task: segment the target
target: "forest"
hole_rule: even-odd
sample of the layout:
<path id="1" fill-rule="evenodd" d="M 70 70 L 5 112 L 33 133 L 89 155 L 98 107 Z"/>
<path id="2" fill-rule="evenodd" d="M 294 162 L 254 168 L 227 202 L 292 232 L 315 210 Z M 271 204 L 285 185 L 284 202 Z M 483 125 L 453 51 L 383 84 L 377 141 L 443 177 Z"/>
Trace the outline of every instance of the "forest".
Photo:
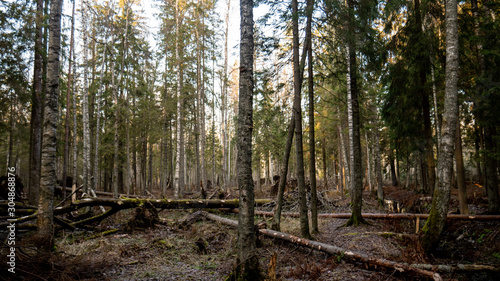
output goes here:
<path id="1" fill-rule="evenodd" d="M 500 133 L 500 2 L 492 0 L 289 0 L 117 0 L 0 0 L 0 157 L 0 194 L 1 280 L 490 280 L 500 279 L 500 193 L 499 189 Z"/>

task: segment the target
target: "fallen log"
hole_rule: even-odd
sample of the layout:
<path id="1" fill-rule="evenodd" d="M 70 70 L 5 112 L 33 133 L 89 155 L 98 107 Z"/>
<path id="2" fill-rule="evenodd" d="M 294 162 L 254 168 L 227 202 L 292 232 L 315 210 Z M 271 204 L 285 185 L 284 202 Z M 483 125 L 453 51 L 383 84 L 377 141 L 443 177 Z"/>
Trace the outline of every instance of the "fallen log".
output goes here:
<path id="1" fill-rule="evenodd" d="M 297 236 L 276 231 L 268 229 L 259 229 L 259 232 L 267 236 L 284 240 L 289 242 L 333 255 L 342 255 L 350 260 L 360 262 L 371 265 L 376 265 L 381 267 L 394 269 L 401 273 L 405 272 L 427 277 L 437 281 L 442 279 L 439 274 L 431 271 L 414 267 L 404 264 L 384 259 L 374 258 L 361 254 L 346 250 L 342 248 L 327 244 L 302 238 Z M 238 223 L 237 221 L 232 220 L 207 213 L 205 213 L 207 218 L 230 226 L 237 227 Z"/>
<path id="2" fill-rule="evenodd" d="M 71 224 L 76 227 L 91 223 L 100 221 L 105 218 L 121 210 L 139 207 L 145 205 L 160 209 L 205 209 L 228 208 L 237 208 L 239 205 L 239 199 L 224 200 L 176 199 L 150 199 L 128 198 L 111 199 L 107 198 L 84 198 L 84 199 L 71 203 L 67 206 L 54 208 L 54 215 L 60 215 L 75 211 L 83 207 L 102 206 L 111 207 L 111 210 L 109 210 L 100 215 Z M 10 222 L 20 223 L 36 219 L 37 213 L 26 216 L 7 222 L 0 223 L 0 227 L 9 225 Z M 270 199 L 255 199 L 255 205 L 259 206 L 270 202 Z"/>
<path id="3" fill-rule="evenodd" d="M 114 198 L 114 193 L 110 192 L 98 191 L 94 191 L 96 195 L 108 197 Z M 72 187 L 65 187 L 66 191 L 72 193 L 68 196 L 70 197 L 72 197 L 70 196 L 77 193 L 81 193 L 80 189 L 84 186 L 82 185 L 75 190 L 72 189 Z M 119 194 L 119 197 L 137 198 L 142 197 L 139 195 L 134 195 L 130 194 L 130 195 L 123 194 Z M 61 186 L 57 186 L 54 188 L 62 191 L 63 189 L 63 187 Z M 65 197 L 63 201 L 67 199 Z"/>
<path id="4" fill-rule="evenodd" d="M 500 272 L 500 268 L 492 266 L 486 265 L 467 264 L 445 265 L 418 264 L 411 264 L 410 266 L 421 269 L 434 271 L 450 273 L 455 272 L 464 272 L 483 271 L 496 272 Z"/>
<path id="5" fill-rule="evenodd" d="M 136 208 L 146 204 L 159 209 L 194 209 L 198 208 L 203 209 L 226 208 L 235 208 L 239 206 L 239 199 L 223 200 L 203 200 L 197 199 L 193 200 L 189 199 L 149 199 L 127 198 L 114 199 L 102 198 L 86 198 L 70 204 L 64 207 L 59 207 L 54 210 L 54 214 L 62 214 L 77 210 L 79 208 L 91 206 L 105 206 L 120 209 Z M 257 199 L 254 203 L 258 206 L 270 202 L 270 199 Z"/>
<path id="6" fill-rule="evenodd" d="M 84 238 L 84 240 L 91 240 L 97 238 L 103 237 L 117 232 L 120 230 L 118 229 L 111 229 L 93 235 L 88 237 Z"/>
<path id="7" fill-rule="evenodd" d="M 375 213 L 363 213 L 362 216 L 367 219 L 426 219 L 429 217 L 429 214 L 397 213 L 391 214 Z M 474 220 L 491 221 L 500 220 L 500 215 L 467 215 L 449 214 L 446 219 L 455 220 Z M 348 219 L 351 217 L 351 213 L 323 213 L 318 215 L 319 218 L 331 218 Z M 263 211 L 259 211 L 255 210 L 255 215 L 264 216 L 274 216 L 274 212 Z M 299 217 L 299 212 L 284 212 L 281 216 Z M 232 212 L 238 213 L 238 209 L 233 209 Z"/>

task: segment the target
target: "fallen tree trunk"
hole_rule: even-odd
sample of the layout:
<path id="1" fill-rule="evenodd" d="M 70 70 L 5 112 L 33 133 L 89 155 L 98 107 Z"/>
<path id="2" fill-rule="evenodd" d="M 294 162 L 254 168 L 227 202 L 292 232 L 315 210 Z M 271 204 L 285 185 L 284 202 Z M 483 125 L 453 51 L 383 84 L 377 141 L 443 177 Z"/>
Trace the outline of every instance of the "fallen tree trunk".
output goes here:
<path id="1" fill-rule="evenodd" d="M 80 187 L 78 187 L 74 192 L 72 188 L 73 187 L 65 187 L 66 191 L 71 193 L 70 196 L 74 194 L 79 193 L 81 194 L 82 192 L 80 191 L 83 186 L 82 184 Z M 113 198 L 114 194 L 111 192 L 98 191 L 94 191 L 96 195 L 109 197 L 112 198 Z M 137 195 L 133 195 L 119 194 L 119 197 L 138 198 L 142 196 Z M 63 191 L 63 187 L 61 186 L 57 186 L 54 188 Z M 67 198 L 63 199 L 66 200 Z"/>
<path id="2" fill-rule="evenodd" d="M 267 236 L 284 240 L 289 242 L 333 255 L 342 255 L 351 260 L 365 263 L 365 264 L 381 266 L 381 267 L 394 269 L 401 273 L 405 272 L 427 277 L 436 280 L 442 280 L 439 274 L 431 271 L 414 267 L 404 264 L 384 259 L 375 258 L 350 251 L 331 245 L 302 238 L 297 236 L 276 231 L 268 229 L 259 229 L 259 232 Z M 207 213 L 204 214 L 207 218 L 230 226 L 237 227 L 238 223 L 237 221 L 232 220 Z"/>
<path id="3" fill-rule="evenodd" d="M 114 199 L 100 198 L 86 198 L 75 202 L 65 207 L 59 207 L 54 210 L 54 214 L 62 214 L 77 210 L 79 208 L 91 206 L 105 206 L 120 209 L 136 208 L 146 204 L 159 209 L 194 209 L 198 208 L 202 209 L 223 208 L 235 208 L 239 206 L 239 199 L 221 200 L 179 199 L 175 200 L 171 199 L 149 199 L 127 198 Z M 270 199 L 257 199 L 255 202 L 257 206 L 270 202 Z"/>
<path id="4" fill-rule="evenodd" d="M 465 272 L 482 271 L 499 272 L 500 268 L 492 266 L 486 265 L 467 264 L 445 265 L 417 264 L 396 263 L 414 268 L 436 272 L 443 272 L 447 273 L 456 272 Z M 343 253 L 346 254 L 347 252 L 338 247 L 318 242 L 300 238 L 296 236 L 267 229 L 260 229 L 259 231 L 264 234 L 271 237 L 277 238 L 314 249 L 329 253 L 323 249 L 332 249 L 335 254 Z M 237 227 L 238 223 L 239 222 L 208 213 L 203 212 L 207 218 L 230 226 Z M 365 234 L 374 234 L 384 236 L 400 235 L 405 236 L 410 236 L 412 235 L 384 232 L 376 233 L 372 232 L 368 232 Z M 335 249 L 340 250 L 335 253 Z M 383 214 L 374 214 L 378 216 Z M 341 217 L 345 219 L 350 217 Z M 482 216 L 485 217 L 493 217 L 491 216 Z M 270 211 L 265 213 L 271 213 Z M 382 265 L 381 263 L 376 265 Z"/>
<path id="5" fill-rule="evenodd" d="M 411 264 L 410 266 L 421 269 L 434 271 L 450 273 L 455 272 L 464 272 L 483 271 L 496 272 L 500 272 L 500 268 L 492 266 L 486 265 L 467 264 L 445 265 L 418 264 Z"/>
<path id="6" fill-rule="evenodd" d="M 429 216 L 429 214 L 423 214 L 401 213 L 390 214 L 376 213 L 363 213 L 362 216 L 367 219 L 416 219 L 418 218 L 423 219 L 427 219 Z M 500 220 L 500 215 L 467 215 L 449 214 L 446 219 L 457 220 L 474 220 L 491 221 Z M 325 213 L 321 214 L 318 214 L 318 217 L 323 218 L 333 218 L 348 219 L 351 217 L 351 213 Z M 273 216 L 274 212 L 260 211 L 255 210 L 255 215 L 266 216 Z M 299 213 L 295 212 L 284 212 L 281 216 L 299 217 Z M 238 209 L 233 209 L 232 212 L 238 213 Z"/>
<path id="7" fill-rule="evenodd" d="M 197 199 L 193 200 L 189 199 L 179 199 L 175 200 L 171 199 L 149 199 L 127 198 L 114 199 L 102 198 L 85 198 L 63 207 L 58 207 L 54 209 L 54 215 L 60 215 L 75 211 L 83 207 L 102 206 L 111 207 L 111 209 L 99 215 L 77 222 L 72 223 L 72 226 L 77 227 L 92 223 L 98 222 L 108 217 L 121 210 L 125 209 L 136 208 L 145 205 L 160 209 L 190 209 L 235 208 L 239 206 L 239 199 L 223 200 L 201 200 Z M 0 227 L 8 225 L 11 222 L 20 223 L 36 219 L 37 212 L 31 215 L 22 217 L 8 222 L 0 223 Z M 254 201 L 257 206 L 268 203 L 272 200 L 266 199 L 258 199 Z"/>

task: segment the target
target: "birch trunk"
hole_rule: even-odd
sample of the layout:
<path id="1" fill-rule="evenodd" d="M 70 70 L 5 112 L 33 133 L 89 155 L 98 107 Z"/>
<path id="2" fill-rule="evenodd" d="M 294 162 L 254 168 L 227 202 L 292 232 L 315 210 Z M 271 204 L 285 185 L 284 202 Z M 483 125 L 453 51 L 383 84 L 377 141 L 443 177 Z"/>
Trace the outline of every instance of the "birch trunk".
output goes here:
<path id="1" fill-rule="evenodd" d="M 83 169 L 82 173 L 83 179 L 83 191 L 87 193 L 89 192 L 90 178 L 90 135 L 89 119 L 88 82 L 88 47 L 87 20 L 88 16 L 86 3 L 82 2 L 82 22 L 83 44 L 84 48 L 83 55 L 84 56 L 83 61 L 84 66 L 83 83 L 82 103 L 83 125 Z"/>
<path id="2" fill-rule="evenodd" d="M 62 183 L 64 187 L 67 187 L 67 179 L 69 160 L 70 129 L 70 96 L 72 88 L 72 66 L 73 62 L 71 57 L 73 52 L 74 44 L 74 35 L 75 11 L 76 1 L 73 1 L 72 9 L 71 24 L 70 47 L 69 54 L 68 77 L 68 84 L 66 96 L 66 103 L 65 130 L 65 137 L 64 156 L 62 172 Z M 66 197 L 66 189 L 63 189 L 63 197 Z"/>
<path id="3" fill-rule="evenodd" d="M 176 0 L 176 6 L 175 10 L 176 24 L 175 31 L 176 35 L 175 48 L 175 56 L 177 67 L 177 87 L 176 91 L 177 99 L 177 137 L 176 166 L 175 170 L 174 183 L 174 194 L 175 198 L 180 198 L 184 196 L 184 147 L 183 124 L 183 108 L 182 85 L 182 64 L 180 54 L 180 24 L 181 24 L 179 8 L 179 0 Z"/>
<path id="4" fill-rule="evenodd" d="M 451 189 L 451 182 L 453 171 L 453 160 L 454 146 L 458 116 L 458 95 L 457 91 L 458 73 L 459 68 L 458 61 L 458 43 L 457 4 L 457 0 L 447 0 L 445 9 L 446 23 L 446 72 L 445 103 L 443 117 L 443 124 L 438 163 L 438 180 L 434 191 L 430 214 L 428 219 L 422 231 L 421 241 L 424 248 L 428 252 L 432 251 L 438 246 L 446 221 L 446 216 L 448 211 Z"/>
<path id="5" fill-rule="evenodd" d="M 342 123 L 338 126 L 340 143 L 341 147 L 340 146 L 342 157 L 342 170 L 341 172 L 343 177 L 342 186 L 342 197 L 347 187 L 350 191 L 351 181 L 350 167 L 349 162 L 350 164 L 349 158 L 348 147 L 345 142 L 344 137 L 343 129 L 342 127 Z"/>
<path id="6" fill-rule="evenodd" d="M 100 117 L 101 105 L 100 98 L 102 89 L 98 88 L 96 95 L 96 103 L 97 107 L 96 114 L 95 142 L 94 158 L 93 173 L 93 190 L 96 191 L 98 190 L 99 180 L 100 179 L 99 174 L 99 150 L 100 128 Z M 106 60 L 107 56 L 107 34 L 106 37 L 106 42 L 104 46 L 104 51 L 99 82 L 99 86 L 103 84 L 103 80 Z"/>
<path id="7" fill-rule="evenodd" d="M 71 87 L 73 95 L 73 149 L 73 185 L 74 187 L 78 186 L 78 143 L 77 139 L 78 131 L 77 117 L 76 110 L 76 104 L 77 104 L 75 88 L 75 83 L 71 83 Z M 75 50 L 73 49 L 71 55 L 73 59 L 71 60 L 76 61 Z M 73 64 L 73 73 L 76 73 L 76 64 L 77 63 Z"/>
<path id="8" fill-rule="evenodd" d="M 49 29 L 50 35 L 48 59 L 47 86 L 48 86 L 45 99 L 44 118 L 43 139 L 42 146 L 41 169 L 40 192 L 39 196 L 37 222 L 38 231 L 37 235 L 39 239 L 38 244 L 41 250 L 48 252 L 53 249 L 54 241 L 53 207 L 54 195 L 54 187 L 56 184 L 56 165 L 57 128 L 58 114 L 59 80 L 60 55 L 61 47 L 61 28 L 62 0 L 53 0 L 51 3 Z"/>

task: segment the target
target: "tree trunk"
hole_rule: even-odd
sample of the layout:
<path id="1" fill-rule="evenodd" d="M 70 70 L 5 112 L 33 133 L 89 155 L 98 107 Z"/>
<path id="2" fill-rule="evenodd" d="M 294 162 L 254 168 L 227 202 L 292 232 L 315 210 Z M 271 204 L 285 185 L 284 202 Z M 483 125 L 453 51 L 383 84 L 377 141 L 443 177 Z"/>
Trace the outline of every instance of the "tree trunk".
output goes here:
<path id="1" fill-rule="evenodd" d="M 227 0 L 227 7 L 225 19 L 226 23 L 225 27 L 224 60 L 223 72 L 221 77 L 222 81 L 222 95 L 221 100 L 222 130 L 222 146 L 223 150 L 222 169 L 222 188 L 226 193 L 228 190 L 228 179 L 227 175 L 228 163 L 228 148 L 227 141 L 228 143 L 227 124 L 227 99 L 228 79 L 227 75 L 228 65 L 228 47 L 227 49 L 229 33 L 228 35 L 229 22 L 230 0 Z"/>
<path id="2" fill-rule="evenodd" d="M 273 220 L 272 224 L 272 228 L 276 230 L 280 230 L 280 215 L 282 210 L 283 196 L 287 177 L 288 173 L 288 166 L 291 149 L 293 142 L 293 138 L 295 130 L 296 123 L 295 110 L 292 110 L 292 115 L 288 129 L 286 146 L 285 147 L 285 152 L 283 158 L 283 165 L 280 177 L 279 188 L 278 186 L 277 206 Z M 305 66 L 305 62 L 308 54 L 307 49 L 309 46 L 308 40 L 311 40 L 311 37 L 306 37 L 306 40 L 304 44 L 304 49 L 302 54 L 300 63 L 299 67 L 300 71 L 299 80 L 300 78 L 300 84 L 302 84 L 303 74 Z"/>
<path id="3" fill-rule="evenodd" d="M 254 225 L 254 190 L 252 176 L 252 139 L 253 117 L 253 95 L 254 81 L 253 83 L 254 43 L 253 0 L 240 0 L 240 15 L 241 19 L 240 30 L 240 66 L 238 120 L 238 155 L 237 159 L 238 163 L 238 179 L 240 210 L 238 218 L 238 239 L 237 244 L 238 252 L 234 277 L 238 280 L 260 280 L 260 273 L 258 267 L 258 258 L 255 253 L 256 243 L 256 235 Z"/>
<path id="4" fill-rule="evenodd" d="M 424 153 L 425 155 L 425 163 L 424 167 L 426 168 L 425 172 L 426 174 L 425 179 L 427 180 L 424 184 L 424 189 L 432 192 L 434 188 L 436 175 L 435 170 L 435 166 L 433 148 L 432 131 L 432 127 L 430 119 L 430 112 L 429 93 L 427 83 L 427 76 L 429 65 L 429 57 L 424 54 L 418 54 L 417 57 L 419 71 L 418 78 L 421 96 L 422 108 L 422 115 L 424 123 L 425 149 Z M 422 27 L 422 11 L 420 7 L 420 0 L 415 0 L 414 3 L 416 23 L 415 24 L 417 32 L 422 36 L 425 36 Z"/>
<path id="5" fill-rule="evenodd" d="M 58 106 L 59 88 L 59 74 L 61 43 L 60 41 L 62 4 L 62 0 L 53 0 L 51 3 L 49 29 L 50 35 L 48 59 L 47 87 L 47 93 L 45 99 L 43 139 L 42 146 L 41 169 L 40 191 L 38 207 L 37 223 L 38 231 L 38 246 L 44 251 L 48 252 L 53 249 L 54 241 L 53 209 L 54 187 L 56 184 L 56 157 L 57 135 Z"/>
<path id="6" fill-rule="evenodd" d="M 99 175 L 99 147 L 100 141 L 99 143 L 100 135 L 100 117 L 101 105 L 100 98 L 101 94 L 100 91 L 103 91 L 98 87 L 95 99 L 97 108 L 96 113 L 96 118 L 95 139 L 95 143 L 93 173 L 93 185 L 92 187 L 94 191 L 98 190 L 100 176 Z M 99 87 L 103 84 L 104 73 L 107 55 L 107 33 L 106 36 L 106 42 L 103 49 L 104 50 L 103 59 L 101 67 L 101 71 L 99 81 Z"/>
<path id="7" fill-rule="evenodd" d="M 302 74 L 300 70 L 299 59 L 299 35 L 298 20 L 299 16 L 298 11 L 298 0 L 292 0 L 293 30 L 293 60 L 294 78 L 293 76 L 294 84 L 294 100 L 293 104 L 295 119 L 295 138 L 296 156 L 297 174 L 299 202 L 299 210 L 301 214 L 300 223 L 301 235 L 305 238 L 310 238 L 307 202 L 305 186 L 305 178 L 303 154 L 302 131 L 302 119 L 301 96 Z"/>
<path id="8" fill-rule="evenodd" d="M 196 119 L 195 128 L 196 132 L 195 137 L 195 143 L 196 165 L 196 177 L 195 186 L 197 191 L 201 192 L 202 181 L 201 177 L 200 162 L 200 153 L 201 121 L 201 108 L 203 105 L 201 99 L 201 48 L 199 36 L 199 23 L 195 30 L 197 47 L 196 56 L 196 91 L 197 95 L 196 102 L 196 114 L 195 112 Z"/>
<path id="9" fill-rule="evenodd" d="M 204 48 L 205 35 L 203 31 L 202 36 L 202 75 L 200 96 L 199 101 L 200 99 L 200 132 L 201 138 L 200 143 L 201 155 L 200 153 L 201 161 L 201 176 L 202 186 L 207 187 L 207 182 L 206 175 L 207 177 L 206 168 L 205 154 L 206 144 L 205 119 L 205 46 Z M 204 27 L 204 14 L 202 17 L 203 22 L 202 26 Z M 202 5 L 204 1 L 202 0 Z"/>
<path id="10" fill-rule="evenodd" d="M 111 85 L 113 96 L 114 103 L 115 107 L 114 133 L 113 148 L 114 146 L 113 161 L 113 171 L 112 188 L 115 198 L 117 198 L 119 194 L 119 187 L 118 183 L 119 179 L 119 164 L 120 166 L 119 155 L 120 152 L 119 147 L 119 130 L 120 116 L 118 91 L 116 88 L 115 81 L 114 60 L 116 60 L 111 53 Z M 114 42 L 114 37 L 111 41 Z"/>
<path id="11" fill-rule="evenodd" d="M 441 238 L 441 234 L 445 225 L 449 204 L 451 189 L 451 180 L 453 172 L 453 159 L 454 147 L 458 114 L 458 108 L 457 104 L 458 100 L 457 86 L 458 76 L 458 43 L 457 0 L 448 0 L 445 7 L 446 13 L 446 74 L 445 103 L 443 117 L 443 125 L 438 165 L 438 181 L 434 191 L 430 215 L 422 231 L 421 242 L 425 250 L 429 252 L 436 249 Z"/>
<path id="12" fill-rule="evenodd" d="M 493 214 L 500 214 L 500 198 L 498 190 L 497 169 L 497 161 L 492 154 L 495 148 L 495 144 L 493 139 L 495 135 L 493 126 L 489 125 L 484 127 L 484 137 L 485 149 L 488 153 L 485 153 L 486 179 L 486 189 L 488 197 L 488 213 Z"/>
<path id="13" fill-rule="evenodd" d="M 293 137 L 295 128 L 295 117 L 293 112 L 288 129 L 287 138 L 283 159 L 282 170 L 280 175 L 278 191 L 277 200 L 277 204 L 272 223 L 271 228 L 275 230 L 280 230 L 280 223 L 283 201 L 283 197 L 287 178 L 289 158 L 293 141 Z"/>
<path id="14" fill-rule="evenodd" d="M 149 142 L 148 149 L 148 190 L 151 194 L 153 190 L 153 155 L 152 144 L 153 143 Z"/>
<path id="15" fill-rule="evenodd" d="M 393 150 L 390 146 L 388 157 L 389 157 L 390 167 L 391 176 L 392 186 L 398 186 L 398 179 L 396 174 L 394 154 Z"/>
<path id="16" fill-rule="evenodd" d="M 350 169 L 348 157 L 348 148 L 345 142 L 344 137 L 342 125 L 342 123 L 340 123 L 339 127 L 338 125 L 340 143 L 341 147 L 342 157 L 342 171 L 341 171 L 343 179 L 342 184 L 341 192 L 343 197 L 346 188 L 350 189 L 351 183 Z"/>
<path id="17" fill-rule="evenodd" d="M 441 143 L 440 142 L 441 132 L 441 122 L 439 118 L 438 106 L 437 101 L 437 90 L 435 78 L 435 70 L 433 57 L 431 55 L 431 69 L 432 89 L 433 95 L 434 115 L 435 120 L 436 136 L 437 144 Z M 439 152 L 439 148 L 438 146 L 438 150 Z"/>
<path id="18" fill-rule="evenodd" d="M 338 124 L 337 128 L 339 132 L 339 188 L 341 196 L 342 197 L 344 197 L 346 183 L 345 166 L 346 168 L 345 162 L 346 164 L 345 155 L 344 144 L 342 134 L 340 127 Z"/>
<path id="19" fill-rule="evenodd" d="M 327 189 L 328 187 L 327 167 L 327 163 L 326 148 L 326 141 L 324 137 L 322 140 L 322 154 L 323 166 L 324 184 L 324 188 Z M 335 171 L 334 173 L 335 176 Z M 335 185 L 335 180 L 334 183 Z M 333 169 L 335 170 L 335 168 Z"/>
<path id="20" fill-rule="evenodd" d="M 180 50 L 181 46 L 180 41 L 180 24 L 181 24 L 179 8 L 179 0 L 176 0 L 175 16 L 176 18 L 175 33 L 176 31 L 175 50 L 175 56 L 177 67 L 177 90 L 176 88 L 177 96 L 177 135 L 176 140 L 177 138 L 176 164 L 174 180 L 174 194 L 175 198 L 182 198 L 184 195 L 184 146 L 183 123 L 183 108 L 182 85 L 182 64 L 180 54 Z"/>
<path id="21" fill-rule="evenodd" d="M 467 201 L 467 194 L 465 177 L 465 173 L 463 157 L 462 148 L 461 133 L 460 122 L 457 122 L 456 134 L 455 139 L 455 156 L 457 177 L 459 204 L 460 213 L 464 215 L 468 215 L 469 213 Z"/>
<path id="22" fill-rule="evenodd" d="M 348 67 L 347 76 L 348 112 L 349 126 L 350 156 L 351 162 L 350 164 L 352 204 L 352 215 L 346 225 L 357 225 L 365 222 L 361 215 L 362 205 L 363 181 L 360 136 L 360 118 L 358 98 L 357 77 L 357 69 L 356 54 L 354 34 L 354 0 L 348 0 L 348 27 L 349 33 L 347 43 Z"/>
<path id="23" fill-rule="evenodd" d="M 317 204 L 316 175 L 315 133 L 314 112 L 314 94 L 313 65 L 312 38 L 308 38 L 309 47 L 307 48 L 308 54 L 308 61 L 309 65 L 308 69 L 309 111 L 308 113 L 309 117 L 309 128 L 310 138 L 309 142 L 310 156 L 310 161 L 309 165 L 311 190 L 311 225 L 313 233 L 319 233 L 317 215 L 318 211 L 317 208 Z M 308 0 L 306 9 L 307 19 L 306 36 L 312 37 L 311 26 L 312 28 L 312 15 L 314 7 L 314 0 Z"/>
<path id="24" fill-rule="evenodd" d="M 73 187 L 75 187 L 79 186 L 78 181 L 78 143 L 77 139 L 78 133 L 78 127 L 76 110 L 76 106 L 77 102 L 76 97 L 75 84 L 74 81 L 71 85 L 71 90 L 73 94 L 73 149 L 73 160 L 72 158 L 73 164 Z M 69 55 L 72 56 L 72 61 L 76 61 L 75 50 L 73 49 L 71 54 Z M 76 73 L 76 64 L 77 63 L 73 64 L 73 73 Z"/>
<path id="25" fill-rule="evenodd" d="M 261 191 L 262 190 L 261 181 L 260 182 L 261 176 L 261 162 L 260 155 L 259 153 L 255 153 L 257 154 L 256 158 L 257 166 L 257 178 L 256 182 L 257 186 L 256 185 L 257 191 Z"/>
<path id="26" fill-rule="evenodd" d="M 68 184 L 67 179 L 69 160 L 69 155 L 70 133 L 70 99 L 73 81 L 72 80 L 72 56 L 74 45 L 74 35 L 75 11 L 76 1 L 73 1 L 71 21 L 71 28 L 70 47 L 69 54 L 68 77 L 68 82 L 66 99 L 66 103 L 65 130 L 65 138 L 64 155 L 62 177 L 62 183 L 65 188 Z M 66 197 L 66 189 L 63 189 L 63 197 Z"/>
<path id="27" fill-rule="evenodd" d="M 88 83 L 88 49 L 89 48 L 85 47 L 83 53 L 84 58 L 83 59 L 84 69 L 83 80 L 82 106 L 83 121 L 83 170 L 82 174 L 83 178 L 83 191 L 88 193 L 88 189 L 90 184 L 89 180 L 90 176 L 90 149 L 89 107 L 88 94 L 89 90 Z M 87 8 L 86 4 L 82 2 L 82 6 L 81 10 L 82 12 L 83 46 L 88 46 L 87 21 L 88 17 Z"/>
<path id="28" fill-rule="evenodd" d="M 43 0 L 37 0 L 37 8 L 35 21 L 36 27 L 36 34 L 34 50 L 34 64 L 33 68 L 34 72 L 33 81 L 32 104 L 30 138 L 29 183 L 28 187 L 29 191 L 28 199 L 29 203 L 33 205 L 38 202 L 38 198 L 40 183 L 40 171 L 42 131 L 42 107 L 43 103 L 42 96 L 42 72 L 43 50 L 43 43 L 42 39 L 43 35 L 43 29 L 42 27 L 44 14 L 43 7 Z"/>
<path id="29" fill-rule="evenodd" d="M 383 186 L 383 182 L 381 164 L 381 156 L 380 141 L 379 136 L 378 121 L 375 127 L 376 132 L 375 135 L 376 141 L 375 139 L 376 144 L 375 163 L 375 170 L 377 182 L 377 196 L 379 203 L 379 204 L 383 204 L 384 196 Z"/>
<path id="30" fill-rule="evenodd" d="M 374 192 L 374 190 L 371 179 L 371 170 L 372 170 L 371 166 L 371 162 L 370 151 L 368 135 L 366 131 L 365 132 L 366 148 L 367 158 L 366 162 L 367 164 L 367 180 L 369 187 L 370 194 Z"/>

